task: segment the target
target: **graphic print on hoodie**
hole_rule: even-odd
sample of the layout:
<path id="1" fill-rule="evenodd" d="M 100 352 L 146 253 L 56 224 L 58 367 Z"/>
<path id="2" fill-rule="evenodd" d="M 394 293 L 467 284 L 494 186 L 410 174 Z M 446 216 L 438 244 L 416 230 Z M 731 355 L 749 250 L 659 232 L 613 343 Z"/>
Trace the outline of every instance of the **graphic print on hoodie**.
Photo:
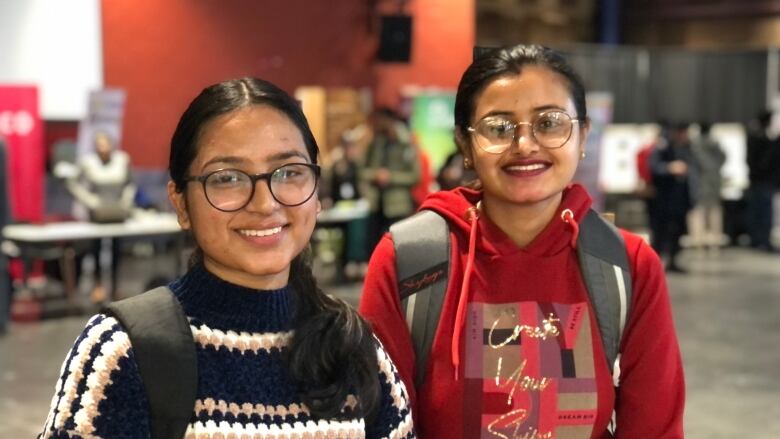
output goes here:
<path id="1" fill-rule="evenodd" d="M 483 438 L 528 438 L 587 437 L 592 429 L 597 410 L 597 392 L 587 304 L 542 304 L 531 302 L 496 304 L 471 302 L 468 308 L 465 343 L 467 354 L 464 367 L 465 403 L 470 404 L 480 401 L 482 412 L 464 411 L 464 437 Z"/>

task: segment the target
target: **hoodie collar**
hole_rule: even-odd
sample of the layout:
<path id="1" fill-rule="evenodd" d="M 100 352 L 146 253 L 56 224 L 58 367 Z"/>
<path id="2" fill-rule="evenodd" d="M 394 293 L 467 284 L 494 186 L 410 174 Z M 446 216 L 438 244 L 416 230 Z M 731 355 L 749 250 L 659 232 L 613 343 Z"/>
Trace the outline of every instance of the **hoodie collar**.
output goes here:
<path id="1" fill-rule="evenodd" d="M 575 183 L 564 189 L 562 200 L 553 219 L 531 243 L 523 249 L 519 247 L 494 223 L 484 215 L 480 215 L 476 248 L 478 252 L 493 256 L 506 256 L 522 252 L 537 256 L 551 256 L 571 247 L 571 242 L 575 230 L 562 219 L 562 212 L 567 209 L 572 210 L 573 218 L 579 224 L 593 203 L 583 186 Z M 446 218 L 453 229 L 463 236 L 469 236 L 471 225 L 468 219 L 468 209 L 475 206 L 482 198 L 482 192 L 466 188 L 458 188 L 453 190 L 434 193 L 426 199 L 421 208 L 433 210 Z"/>

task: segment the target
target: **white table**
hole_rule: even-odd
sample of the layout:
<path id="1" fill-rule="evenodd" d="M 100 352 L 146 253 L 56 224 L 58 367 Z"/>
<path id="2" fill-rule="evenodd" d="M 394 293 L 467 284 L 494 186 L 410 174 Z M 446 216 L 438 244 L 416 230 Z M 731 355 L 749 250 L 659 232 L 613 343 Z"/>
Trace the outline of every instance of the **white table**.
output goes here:
<path id="1" fill-rule="evenodd" d="M 46 224 L 14 224 L 3 227 L 2 234 L 4 240 L 12 242 L 19 250 L 19 255 L 6 251 L 11 257 L 20 257 L 29 265 L 31 260 L 39 258 L 41 249 L 61 249 L 64 256 L 68 254 L 68 249 L 73 254 L 72 248 L 74 243 L 78 241 L 100 239 L 112 239 L 112 245 L 116 245 L 115 238 L 132 237 L 146 237 L 164 235 L 176 235 L 180 238 L 182 231 L 174 214 L 168 213 L 152 213 L 140 211 L 134 214 L 132 218 L 120 223 L 97 223 L 78 221 L 44 223 Z M 75 273 L 64 273 L 66 278 L 65 287 L 67 297 L 72 299 L 75 288 Z M 177 239 L 178 252 L 176 260 L 176 272 L 181 273 L 181 250 L 183 246 L 182 239 Z M 111 296 L 113 299 L 116 289 L 116 279 L 112 279 L 112 287 Z"/>

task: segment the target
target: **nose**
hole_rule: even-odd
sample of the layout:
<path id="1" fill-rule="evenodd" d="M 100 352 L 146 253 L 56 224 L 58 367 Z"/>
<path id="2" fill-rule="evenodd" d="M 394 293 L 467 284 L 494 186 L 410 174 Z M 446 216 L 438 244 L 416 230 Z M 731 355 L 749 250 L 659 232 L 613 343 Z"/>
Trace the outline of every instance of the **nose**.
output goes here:
<path id="1" fill-rule="evenodd" d="M 268 185 L 267 180 L 260 179 L 254 182 L 254 192 L 251 198 L 245 208 L 247 211 L 266 214 L 271 213 L 281 205 L 278 202 L 273 196 Z"/>
<path id="2" fill-rule="evenodd" d="M 529 154 L 536 151 L 540 148 L 533 135 L 532 126 L 530 123 L 518 123 L 515 129 L 515 133 L 514 140 L 510 148 L 521 154 Z"/>

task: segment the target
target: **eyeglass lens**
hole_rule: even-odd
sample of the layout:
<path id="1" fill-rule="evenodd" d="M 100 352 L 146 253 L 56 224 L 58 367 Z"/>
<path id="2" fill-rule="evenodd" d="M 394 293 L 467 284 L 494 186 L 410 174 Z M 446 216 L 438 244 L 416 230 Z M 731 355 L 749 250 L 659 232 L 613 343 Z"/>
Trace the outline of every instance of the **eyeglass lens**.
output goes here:
<path id="1" fill-rule="evenodd" d="M 233 211 L 241 209 L 249 203 L 254 193 L 256 179 L 241 170 L 226 169 L 212 173 L 205 180 L 204 185 L 207 199 L 215 208 L 225 211 Z M 301 164 L 288 164 L 275 170 L 264 178 L 268 183 L 272 196 L 281 204 L 288 206 L 294 206 L 302 204 L 312 196 L 316 188 L 316 171 L 311 167 Z"/>
<path id="2" fill-rule="evenodd" d="M 530 123 L 532 136 L 539 145 L 546 148 L 557 148 L 563 146 L 570 137 L 572 129 L 572 120 L 566 112 L 553 111 L 540 114 Z M 518 123 L 502 117 L 488 117 L 478 122 L 474 129 L 477 136 L 477 144 L 487 152 L 500 153 L 506 150 L 511 145 L 518 133 L 518 126 L 529 123 Z"/>

